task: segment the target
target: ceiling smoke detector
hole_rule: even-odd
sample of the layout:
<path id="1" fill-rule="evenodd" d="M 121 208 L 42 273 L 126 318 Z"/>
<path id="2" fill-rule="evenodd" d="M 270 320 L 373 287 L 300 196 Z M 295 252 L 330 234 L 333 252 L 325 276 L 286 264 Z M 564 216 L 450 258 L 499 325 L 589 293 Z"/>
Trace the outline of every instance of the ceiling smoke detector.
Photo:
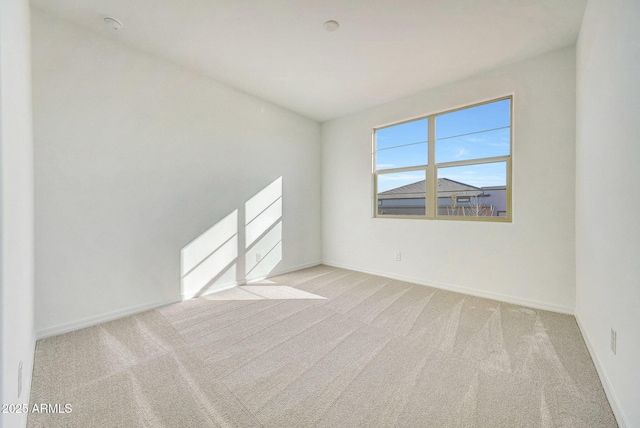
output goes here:
<path id="1" fill-rule="evenodd" d="M 330 32 L 334 32 L 335 31 L 339 28 L 339 24 L 337 21 L 333 20 L 329 20 L 324 23 L 324 27 L 326 31 Z"/>
<path id="2" fill-rule="evenodd" d="M 122 28 L 122 23 L 116 19 L 111 17 L 105 17 L 104 20 L 105 25 L 111 29 L 114 30 L 118 30 Z"/>

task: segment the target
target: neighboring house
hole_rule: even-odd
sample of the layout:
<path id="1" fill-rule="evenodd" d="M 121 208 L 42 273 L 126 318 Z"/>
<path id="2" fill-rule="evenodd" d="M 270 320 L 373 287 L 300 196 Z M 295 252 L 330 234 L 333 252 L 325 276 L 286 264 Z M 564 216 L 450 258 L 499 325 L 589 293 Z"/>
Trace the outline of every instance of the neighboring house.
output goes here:
<path id="1" fill-rule="evenodd" d="M 506 186 L 478 187 L 445 178 L 439 178 L 437 190 L 438 200 L 438 215 L 477 216 L 505 216 L 507 207 L 506 196 Z M 426 180 L 422 180 L 417 182 L 395 188 L 378 194 L 378 215 L 425 215 Z"/>

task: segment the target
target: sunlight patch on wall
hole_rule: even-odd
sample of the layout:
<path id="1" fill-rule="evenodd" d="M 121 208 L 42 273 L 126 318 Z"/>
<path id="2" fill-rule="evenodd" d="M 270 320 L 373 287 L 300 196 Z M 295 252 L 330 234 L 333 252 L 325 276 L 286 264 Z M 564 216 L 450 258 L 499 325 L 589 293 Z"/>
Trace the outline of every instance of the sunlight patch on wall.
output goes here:
<path id="1" fill-rule="evenodd" d="M 282 222 L 278 221 L 267 233 L 252 246 L 246 250 L 245 263 L 247 276 L 250 276 L 254 278 L 266 276 L 272 269 L 282 258 Z"/>
<path id="2" fill-rule="evenodd" d="M 266 277 L 282 261 L 282 178 L 281 176 L 245 203 L 245 275 L 247 279 Z"/>
<path id="3" fill-rule="evenodd" d="M 181 291 L 183 299 L 189 299 L 215 290 L 236 283 L 236 262 L 238 255 L 238 209 L 234 211 L 221 220 L 181 250 Z"/>
<path id="4" fill-rule="evenodd" d="M 244 283 L 246 279 L 264 278 L 272 272 L 282 260 L 283 256 L 282 229 L 283 231 L 282 177 L 279 177 L 244 203 L 244 209 L 240 208 L 233 211 L 184 247 L 181 251 L 181 293 L 184 300 L 208 294 Z"/>
<path id="5" fill-rule="evenodd" d="M 245 203 L 245 222 L 246 228 L 245 245 L 248 249 L 254 242 L 277 222 L 282 216 L 282 177 L 280 177 L 265 188 Z"/>

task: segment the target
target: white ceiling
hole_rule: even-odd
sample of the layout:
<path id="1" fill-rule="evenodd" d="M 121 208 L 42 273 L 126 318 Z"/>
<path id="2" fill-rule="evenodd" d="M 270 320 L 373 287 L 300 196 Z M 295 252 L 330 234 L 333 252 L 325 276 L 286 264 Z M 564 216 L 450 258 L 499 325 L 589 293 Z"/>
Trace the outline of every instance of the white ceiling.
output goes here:
<path id="1" fill-rule="evenodd" d="M 485 70 L 570 45 L 575 43 L 587 0 L 256 0 L 32 0 L 32 5 L 43 12 L 60 17 L 200 72 L 238 89 L 257 96 L 319 121 L 335 118 L 424 90 L 464 78 Z M 125 25 L 120 31 L 109 30 L 102 22 L 103 16 L 114 16 Z M 324 30 L 323 23 L 331 18 L 340 22 L 340 30 L 331 33 Z"/>

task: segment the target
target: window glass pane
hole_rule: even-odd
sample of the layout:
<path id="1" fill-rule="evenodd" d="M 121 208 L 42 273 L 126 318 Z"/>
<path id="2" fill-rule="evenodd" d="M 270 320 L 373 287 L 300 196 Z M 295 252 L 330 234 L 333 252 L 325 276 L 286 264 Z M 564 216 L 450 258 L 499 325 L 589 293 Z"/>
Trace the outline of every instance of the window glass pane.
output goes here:
<path id="1" fill-rule="evenodd" d="M 419 143 L 393 148 L 381 149 L 376 152 L 376 169 L 379 170 L 426 165 L 428 160 L 427 143 Z"/>
<path id="2" fill-rule="evenodd" d="M 418 120 L 376 130 L 376 146 L 377 150 L 393 147 L 414 143 L 423 142 L 427 142 L 428 138 L 428 118 Z"/>
<path id="3" fill-rule="evenodd" d="M 438 168 L 437 172 L 438 178 L 437 188 L 438 208 L 438 215 L 443 216 L 496 217 L 505 217 L 507 213 L 507 167 L 506 162 L 489 163 L 443 168 Z"/>
<path id="4" fill-rule="evenodd" d="M 406 172 L 383 174 L 377 175 L 378 197 L 378 202 L 377 211 L 378 215 L 425 215 L 426 183 L 426 175 L 425 171 L 413 171 Z"/>
<path id="5" fill-rule="evenodd" d="M 480 105 L 436 116 L 436 138 L 440 139 L 469 133 L 510 126 L 510 99 L 507 99 Z"/>
<path id="6" fill-rule="evenodd" d="M 436 116 L 436 163 L 447 162 L 510 155 L 510 100 L 507 99 Z"/>
<path id="7" fill-rule="evenodd" d="M 500 129 L 487 131 L 466 135 L 437 140 L 436 143 L 436 163 L 449 162 L 476 159 L 499 156 L 508 156 L 510 153 L 510 128 L 504 128 Z"/>

